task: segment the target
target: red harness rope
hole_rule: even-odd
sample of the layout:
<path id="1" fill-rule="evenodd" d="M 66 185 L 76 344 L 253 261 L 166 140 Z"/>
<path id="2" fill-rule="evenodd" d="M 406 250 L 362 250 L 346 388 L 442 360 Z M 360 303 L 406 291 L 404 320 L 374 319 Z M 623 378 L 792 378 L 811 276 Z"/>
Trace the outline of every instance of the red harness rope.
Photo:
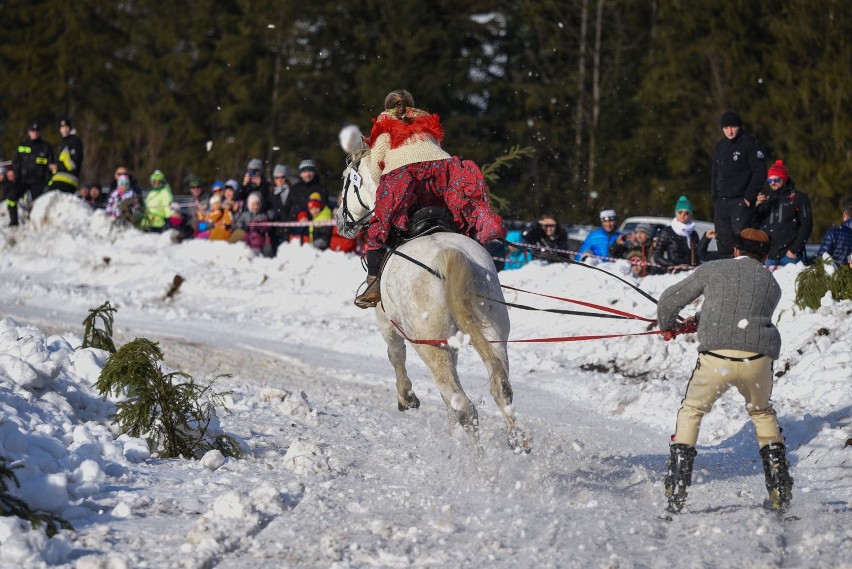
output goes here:
<path id="1" fill-rule="evenodd" d="M 632 336 L 657 335 L 670 333 L 659 330 L 636 333 L 595 335 L 558 337 L 548 338 L 539 338 L 508 340 L 488 340 L 489 343 L 548 343 L 605 339 Z M 394 320 L 390 320 L 401 336 L 412 344 L 421 345 L 444 346 L 448 345 L 448 341 L 444 339 L 422 340 L 424 339 L 414 339 L 408 336 Z"/>
<path id="2" fill-rule="evenodd" d="M 578 300 L 538 293 L 516 288 L 506 285 L 501 285 L 501 288 L 534 295 L 580 305 L 618 315 L 628 319 L 634 319 L 649 322 L 655 322 L 654 320 L 615 309 L 596 304 Z"/>
<path id="3" fill-rule="evenodd" d="M 658 330 L 635 333 L 571 336 L 509 340 L 489 340 L 489 343 L 548 343 L 607 339 L 631 336 L 662 335 L 668 340 L 673 338 L 680 333 L 695 332 L 695 327 L 690 329 L 667 331 Z M 502 288 L 581 305 L 617 315 L 627 319 L 634 319 L 652 323 L 657 321 L 651 319 L 589 302 L 533 292 L 501 284 Z M 427 340 L 410 338 L 396 321 L 390 320 L 401 336 L 412 344 L 421 345 L 443 346 L 448 345 L 447 339 L 433 339 Z"/>

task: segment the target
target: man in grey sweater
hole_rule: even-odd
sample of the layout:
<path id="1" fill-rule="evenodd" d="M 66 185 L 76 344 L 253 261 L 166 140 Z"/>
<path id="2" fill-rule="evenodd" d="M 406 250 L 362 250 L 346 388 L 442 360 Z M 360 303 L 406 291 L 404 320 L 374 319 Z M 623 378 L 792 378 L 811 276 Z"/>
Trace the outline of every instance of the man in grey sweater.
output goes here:
<path id="1" fill-rule="evenodd" d="M 762 457 L 769 500 L 766 505 L 775 510 L 785 511 L 789 505 L 793 481 L 789 474 L 784 441 L 770 400 L 773 384 L 772 363 L 779 356 L 781 341 L 779 332 L 772 322 L 772 315 L 780 299 L 781 289 L 771 273 L 763 265 L 769 251 L 770 240 L 765 231 L 746 229 L 734 238 L 734 258 L 710 262 L 700 266 L 688 277 L 664 291 L 658 303 L 658 322 L 661 330 L 675 332 L 666 339 L 697 326 L 699 357 L 677 417 L 676 433 L 672 436 L 667 474 L 665 482 L 669 513 L 678 513 L 684 505 L 691 479 L 697 439 L 702 418 L 729 388 L 735 387 L 745 399 Z M 677 321 L 679 311 L 702 295 L 705 300 L 699 314 L 679 325 Z"/>

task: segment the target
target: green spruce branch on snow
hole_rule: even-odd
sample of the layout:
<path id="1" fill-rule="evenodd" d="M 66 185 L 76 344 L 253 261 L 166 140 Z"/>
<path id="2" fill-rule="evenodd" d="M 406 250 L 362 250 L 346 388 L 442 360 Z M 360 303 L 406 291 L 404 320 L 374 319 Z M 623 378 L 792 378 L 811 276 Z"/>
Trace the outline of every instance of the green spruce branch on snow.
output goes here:
<path id="1" fill-rule="evenodd" d="M 56 535 L 60 529 L 74 530 L 70 523 L 62 518 L 53 514 L 33 510 L 25 501 L 10 492 L 9 481 L 13 482 L 15 486 L 20 487 L 20 483 L 13 470 L 21 466 L 7 464 L 6 459 L 0 455 L 0 516 L 15 516 L 30 522 L 33 528 L 38 528 L 43 522 L 48 538 Z"/>
<path id="2" fill-rule="evenodd" d="M 830 291 L 833 299 L 837 301 L 842 300 L 852 300 L 852 269 L 845 265 L 836 268 L 832 262 L 819 258 L 811 266 L 803 270 L 796 278 L 796 292 L 795 301 L 796 305 L 802 308 L 816 309 L 820 307 L 822 298 Z"/>
<path id="3" fill-rule="evenodd" d="M 104 350 L 113 354 L 117 351 L 112 338 L 115 308 L 107 301 L 98 307 L 89 310 L 89 314 L 83 322 L 84 328 L 82 347 L 86 348 L 90 347 Z M 97 326 L 100 321 L 101 327 Z"/>
<path id="4" fill-rule="evenodd" d="M 215 406 L 224 406 L 224 398 L 229 392 L 218 393 L 212 390 L 213 381 L 206 385 L 197 384 L 191 376 L 182 372 L 164 373 L 159 364 L 164 356 L 157 344 L 144 338 L 137 338 L 117 350 L 107 361 L 95 386 L 104 395 L 111 393 L 127 397 L 116 404 L 117 410 L 115 418 L 122 432 L 137 437 L 146 437 L 151 449 L 160 449 L 163 457 L 188 457 L 199 458 L 209 450 L 217 449 L 226 456 L 240 457 L 239 443 L 228 435 L 208 436 L 208 429 L 215 416 Z"/>

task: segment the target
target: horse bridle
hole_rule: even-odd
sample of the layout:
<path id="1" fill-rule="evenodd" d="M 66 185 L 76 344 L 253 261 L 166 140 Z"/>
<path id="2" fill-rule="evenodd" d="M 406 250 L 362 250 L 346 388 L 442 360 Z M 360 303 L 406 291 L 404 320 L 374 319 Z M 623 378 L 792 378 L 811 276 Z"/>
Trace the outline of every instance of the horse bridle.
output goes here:
<path id="1" fill-rule="evenodd" d="M 373 213 L 374 208 L 370 208 L 364 201 L 360 195 L 360 191 L 363 178 L 358 172 L 360 159 L 350 165 L 350 170 L 344 182 L 342 211 L 344 218 L 343 224 L 346 229 L 357 229 L 369 225 L 369 220 Z M 357 220 L 348 209 L 348 197 L 350 189 L 353 191 L 361 207 L 368 210 L 366 214 Z"/>

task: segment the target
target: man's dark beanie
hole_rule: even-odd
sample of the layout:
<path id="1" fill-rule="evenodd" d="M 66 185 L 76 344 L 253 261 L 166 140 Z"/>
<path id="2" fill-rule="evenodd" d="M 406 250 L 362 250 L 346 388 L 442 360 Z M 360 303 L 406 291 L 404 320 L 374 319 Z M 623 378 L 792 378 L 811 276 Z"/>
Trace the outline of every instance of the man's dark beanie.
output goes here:
<path id="1" fill-rule="evenodd" d="M 721 117 L 720 122 L 720 126 L 724 128 L 725 127 L 734 126 L 741 127 L 742 123 L 739 116 L 735 112 L 731 111 L 726 111 Z"/>

